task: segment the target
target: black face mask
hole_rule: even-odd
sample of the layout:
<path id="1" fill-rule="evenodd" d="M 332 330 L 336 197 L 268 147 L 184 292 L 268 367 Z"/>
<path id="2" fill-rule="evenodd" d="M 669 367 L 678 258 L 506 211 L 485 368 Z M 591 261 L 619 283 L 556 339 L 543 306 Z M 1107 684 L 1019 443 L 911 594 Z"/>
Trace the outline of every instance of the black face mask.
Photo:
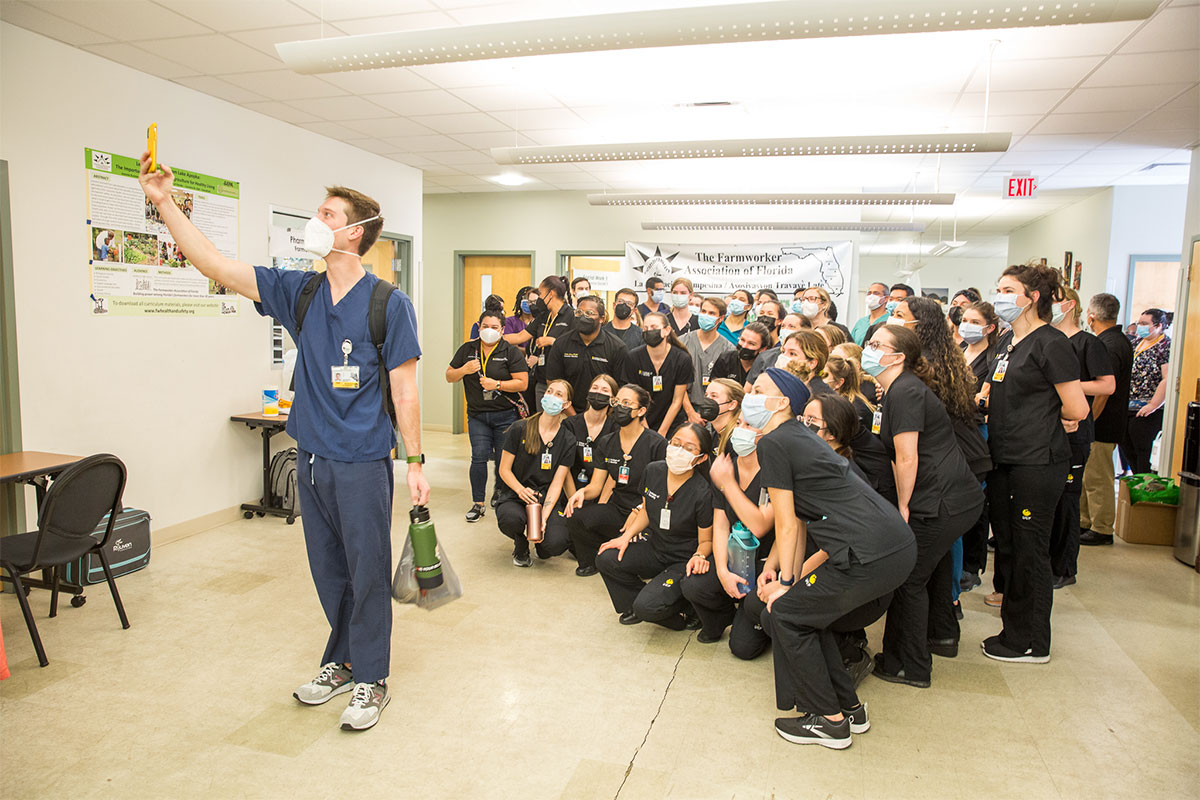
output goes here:
<path id="1" fill-rule="evenodd" d="M 600 410 L 609 407 L 611 398 L 607 395 L 597 392 L 589 392 L 586 399 L 590 407 L 595 410 Z"/>
<path id="2" fill-rule="evenodd" d="M 654 347 L 660 345 L 663 340 L 663 332 L 658 329 L 648 329 L 643 331 L 643 342 L 649 347 Z"/>
<path id="3" fill-rule="evenodd" d="M 719 408 L 717 402 L 708 397 L 704 397 L 694 402 L 693 407 L 703 420 L 710 422 L 714 421 L 719 415 Z"/>
<path id="4" fill-rule="evenodd" d="M 630 318 L 632 314 L 632 309 L 627 303 L 618 303 L 615 307 L 614 312 L 617 319 L 621 320 L 625 320 Z"/>
<path id="5" fill-rule="evenodd" d="M 575 329 L 584 336 L 588 336 L 594 334 L 599 327 L 600 323 L 598 319 L 585 316 L 577 316 L 574 323 Z"/>
<path id="6" fill-rule="evenodd" d="M 765 326 L 769 332 L 773 331 L 777 322 L 775 318 L 769 317 L 763 317 L 759 316 L 756 321 Z"/>
<path id="7" fill-rule="evenodd" d="M 539 297 L 538 299 L 531 308 L 533 315 L 537 316 L 548 313 L 549 308 L 545 300 Z"/>
<path id="8" fill-rule="evenodd" d="M 612 408 L 611 417 L 619 427 L 624 427 L 637 421 L 634 416 L 634 410 L 624 405 L 617 405 Z"/>
<path id="9" fill-rule="evenodd" d="M 738 355 L 740 360 L 747 361 L 752 361 L 757 357 L 758 351 L 756 350 L 738 346 Z"/>
<path id="10" fill-rule="evenodd" d="M 811 422 L 813 423 L 806 422 L 805 425 L 807 427 L 815 434 L 819 435 L 822 428 L 819 423 Z"/>

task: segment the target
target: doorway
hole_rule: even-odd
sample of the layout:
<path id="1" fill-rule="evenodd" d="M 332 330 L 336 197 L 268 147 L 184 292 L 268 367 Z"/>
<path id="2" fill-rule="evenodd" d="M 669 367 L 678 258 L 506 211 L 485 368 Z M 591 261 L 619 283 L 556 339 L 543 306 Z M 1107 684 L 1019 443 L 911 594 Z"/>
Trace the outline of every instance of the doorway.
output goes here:
<path id="1" fill-rule="evenodd" d="M 477 322 L 487 296 L 495 294 L 503 298 L 506 316 L 512 316 L 514 301 L 522 288 L 537 284 L 533 277 L 533 252 L 472 253 L 458 252 L 456 256 L 455 315 L 454 333 L 457 338 L 453 350 L 469 339 L 472 326 Z M 466 408 L 461 382 L 452 385 L 455 411 L 452 417 L 452 431 L 457 434 L 466 431 Z"/>
<path id="2" fill-rule="evenodd" d="M 559 259 L 559 274 L 565 276 L 569 286 L 576 277 L 587 277 L 590 287 L 590 294 L 597 295 L 603 299 L 611 317 L 616 292 L 625 286 L 620 285 L 624 253 L 616 251 L 602 252 L 568 252 L 560 251 L 558 255 Z"/>
<path id="3" fill-rule="evenodd" d="M 1129 323 L 1136 323 L 1142 312 L 1151 307 L 1174 313 L 1177 305 L 1177 289 L 1179 281 L 1181 257 L 1177 255 L 1133 255 L 1130 259 L 1128 284 L 1125 306 Z"/>
<path id="4" fill-rule="evenodd" d="M 9 190 L 9 166 L 7 160 L 0 160 L 0 453 L 19 452 L 22 448 L 20 404 L 18 381 L 17 340 Z M 4 534 L 26 530 L 25 493 L 23 484 L 8 483 L 0 487 L 0 529 Z"/>

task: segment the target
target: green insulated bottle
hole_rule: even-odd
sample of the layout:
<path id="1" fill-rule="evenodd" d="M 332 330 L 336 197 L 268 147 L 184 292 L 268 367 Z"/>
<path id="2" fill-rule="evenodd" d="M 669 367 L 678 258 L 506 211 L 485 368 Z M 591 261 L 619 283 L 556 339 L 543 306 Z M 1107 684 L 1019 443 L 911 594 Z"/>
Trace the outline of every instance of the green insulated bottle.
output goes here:
<path id="1" fill-rule="evenodd" d="M 415 571 L 419 588 L 427 591 L 443 585 L 442 567 L 437 550 L 437 539 L 434 526 L 430 519 L 430 512 L 426 506 L 414 506 L 410 512 L 409 536 L 413 548 Z"/>

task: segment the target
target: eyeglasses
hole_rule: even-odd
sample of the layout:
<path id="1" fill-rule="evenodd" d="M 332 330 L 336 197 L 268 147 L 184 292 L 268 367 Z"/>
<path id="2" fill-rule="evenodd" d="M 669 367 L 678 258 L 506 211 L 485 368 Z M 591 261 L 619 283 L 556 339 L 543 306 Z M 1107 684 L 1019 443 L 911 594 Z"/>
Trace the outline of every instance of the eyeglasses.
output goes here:
<path id="1" fill-rule="evenodd" d="M 636 401 L 617 399 L 619 398 L 614 398 L 609 401 L 610 407 L 623 406 L 632 410 L 636 410 L 640 407 Z"/>
<path id="2" fill-rule="evenodd" d="M 586 318 L 591 319 L 599 319 L 599 314 L 594 311 L 585 311 L 581 310 L 577 312 L 577 316 Z"/>
<path id="3" fill-rule="evenodd" d="M 826 427 L 822 420 L 809 415 L 805 415 L 799 419 L 801 419 L 802 423 L 809 427 L 819 430 L 825 429 Z"/>
<path id="4" fill-rule="evenodd" d="M 883 347 L 892 347 L 876 340 L 871 340 L 864 345 L 864 349 L 870 349 L 879 352 L 884 352 Z"/>
<path id="5" fill-rule="evenodd" d="M 679 447 L 685 450 L 695 456 L 700 455 L 700 451 L 698 447 L 690 443 L 686 443 L 678 439 L 674 439 L 669 442 L 673 446 Z"/>

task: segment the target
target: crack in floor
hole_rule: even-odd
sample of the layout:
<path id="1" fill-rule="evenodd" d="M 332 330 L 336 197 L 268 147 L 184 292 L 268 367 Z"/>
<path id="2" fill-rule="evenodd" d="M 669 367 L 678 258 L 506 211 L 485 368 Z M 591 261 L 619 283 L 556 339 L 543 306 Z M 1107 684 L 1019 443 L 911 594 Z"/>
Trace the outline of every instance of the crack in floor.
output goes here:
<path id="1" fill-rule="evenodd" d="M 662 710 L 663 706 L 675 679 L 679 666 L 694 635 L 689 635 L 674 666 L 671 677 L 666 686 L 658 707 L 650 722 L 642 741 L 636 749 L 627 766 L 620 786 L 614 796 L 614 800 L 618 799 L 631 773 L 637 757 L 648 740 L 650 734 Z"/>

